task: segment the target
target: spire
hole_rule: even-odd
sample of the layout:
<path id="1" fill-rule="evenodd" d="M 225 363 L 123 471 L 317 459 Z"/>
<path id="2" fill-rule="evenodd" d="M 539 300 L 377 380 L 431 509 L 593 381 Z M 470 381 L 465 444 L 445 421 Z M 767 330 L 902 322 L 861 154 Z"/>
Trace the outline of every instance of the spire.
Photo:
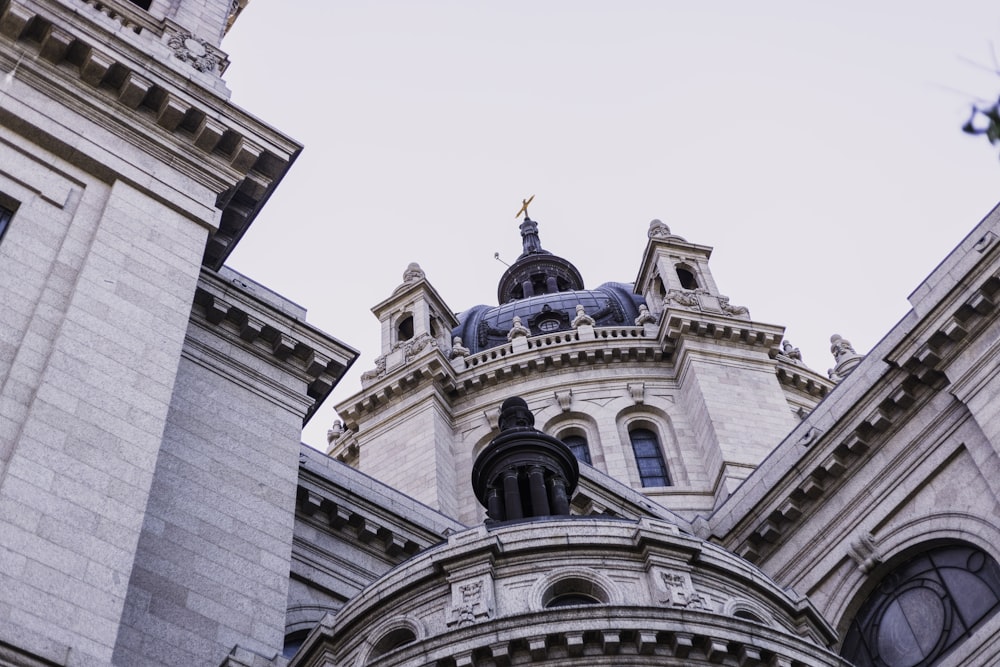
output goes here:
<path id="1" fill-rule="evenodd" d="M 529 217 L 527 208 L 533 199 L 534 195 L 522 201 L 522 206 L 516 217 L 524 216 L 519 228 L 522 239 L 522 253 L 503 275 L 498 286 L 498 303 L 504 304 L 512 301 L 539 295 L 585 289 L 579 272 L 572 263 L 542 248 L 538 231 L 538 223 Z"/>
<path id="2" fill-rule="evenodd" d="M 519 227 L 521 233 L 523 250 L 520 259 L 531 254 L 543 253 L 550 254 L 543 250 L 540 241 L 537 223 L 529 218 L 526 215 Z"/>

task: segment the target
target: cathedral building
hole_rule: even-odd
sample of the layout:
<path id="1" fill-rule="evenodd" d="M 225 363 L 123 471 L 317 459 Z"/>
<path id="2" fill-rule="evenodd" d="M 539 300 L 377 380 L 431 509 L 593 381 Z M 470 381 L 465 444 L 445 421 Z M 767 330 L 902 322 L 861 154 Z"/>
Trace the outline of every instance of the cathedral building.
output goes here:
<path id="1" fill-rule="evenodd" d="M 910 296 L 911 311 L 864 355 L 838 334 L 831 338 L 832 369 L 822 374 L 807 367 L 779 324 L 755 321 L 747 304 L 732 304 L 710 271 L 711 248 L 657 220 L 635 224 L 635 275 L 584 277 L 524 208 L 519 228 L 523 251 L 481 305 L 447 304 L 416 262 L 372 312 L 381 324 L 381 352 L 354 395 L 339 403 L 326 454 L 300 444 L 301 432 L 359 353 L 308 323 L 306 310 L 224 264 L 302 147 L 229 101 L 221 39 L 246 4 L 241 0 L 0 0 L 0 411 L 0 665 L 343 666 L 495 667 L 521 664 L 925 667 L 1000 664 L 1000 409 L 1000 209 L 983 219 Z"/>

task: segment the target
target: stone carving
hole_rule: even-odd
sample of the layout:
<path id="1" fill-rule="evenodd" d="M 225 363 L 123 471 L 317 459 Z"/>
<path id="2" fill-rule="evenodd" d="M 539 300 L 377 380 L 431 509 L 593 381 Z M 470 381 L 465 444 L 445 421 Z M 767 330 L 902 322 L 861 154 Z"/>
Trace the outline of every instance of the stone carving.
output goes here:
<path id="1" fill-rule="evenodd" d="M 664 307 L 672 303 L 686 307 L 699 307 L 700 305 L 697 295 L 693 291 L 670 289 L 664 298 Z"/>
<path id="2" fill-rule="evenodd" d="M 407 284 L 419 281 L 425 279 L 425 274 L 417 262 L 411 262 L 407 267 L 402 276 L 404 284 Z"/>
<path id="3" fill-rule="evenodd" d="M 864 574 L 868 574 L 875 566 L 882 562 L 882 555 L 878 547 L 874 537 L 871 533 L 865 532 L 854 537 L 851 541 L 848 548 L 848 552 L 851 558 L 855 561 L 859 568 Z"/>
<path id="4" fill-rule="evenodd" d="M 396 344 L 393 349 L 397 349 L 402 348 L 404 352 L 404 361 L 407 360 L 429 346 L 433 347 L 437 347 L 437 341 L 428 333 L 423 333 L 413 338 Z"/>
<path id="5" fill-rule="evenodd" d="M 784 340 L 782 343 L 782 350 L 779 356 L 792 363 L 799 365 L 803 365 L 801 352 L 800 352 L 799 348 L 794 347 L 790 341 Z"/>
<path id="6" fill-rule="evenodd" d="M 521 336 L 526 337 L 530 336 L 530 331 L 522 325 L 520 316 L 513 316 L 512 327 L 507 335 L 507 339 L 511 341 L 515 338 Z"/>
<path id="7" fill-rule="evenodd" d="M 572 389 L 568 389 L 564 391 L 556 391 L 555 396 L 560 408 L 563 412 L 567 412 L 570 410 L 572 401 Z"/>
<path id="8" fill-rule="evenodd" d="M 642 326 L 646 324 L 655 324 L 657 320 L 655 316 L 650 313 L 646 304 L 639 304 L 639 313 L 635 320 L 635 326 Z"/>
<path id="9" fill-rule="evenodd" d="M 397 342 L 391 349 L 389 354 L 380 356 L 376 360 L 376 366 L 374 370 L 365 371 L 360 378 L 365 381 L 374 379 L 382 376 L 386 373 L 387 367 L 387 359 L 393 353 L 402 350 L 402 357 L 401 362 L 404 364 L 427 347 L 438 348 L 438 341 L 428 333 L 423 333 L 409 340 Z"/>
<path id="10" fill-rule="evenodd" d="M 374 369 L 362 373 L 361 380 L 371 380 L 385 374 L 386 370 L 386 356 L 381 356 L 376 359 Z"/>
<path id="11" fill-rule="evenodd" d="M 219 73 L 221 59 L 209 43 L 187 32 L 180 32 L 170 36 L 167 43 L 168 47 L 172 49 L 175 56 L 180 60 L 188 63 L 199 72 L 206 72 Z"/>
<path id="12" fill-rule="evenodd" d="M 734 306 L 729 304 L 729 297 L 719 296 L 718 298 L 720 306 L 724 313 L 733 316 L 748 316 L 749 312 L 748 308 L 744 306 Z"/>
<path id="13" fill-rule="evenodd" d="M 476 579 L 452 583 L 452 599 L 447 626 L 464 626 L 492 618 L 494 611 L 492 581 L 487 574 Z"/>
<path id="14" fill-rule="evenodd" d="M 857 353 L 850 342 L 842 337 L 838 334 L 833 334 L 830 339 L 831 345 L 830 350 L 834 357 L 836 364 L 834 368 L 828 370 L 828 375 L 833 382 L 838 382 L 845 378 L 862 360 L 864 356 Z"/>
<path id="15" fill-rule="evenodd" d="M 455 336 L 453 340 L 452 348 L 449 357 L 451 359 L 468 356 L 471 352 L 469 348 L 465 347 L 461 337 Z"/>
<path id="16" fill-rule="evenodd" d="M 649 223 L 648 236 L 650 238 L 668 238 L 671 236 L 671 232 L 668 226 L 658 219 L 654 219 Z"/>
<path id="17" fill-rule="evenodd" d="M 335 419 L 331 428 L 327 432 L 327 440 L 328 444 L 332 444 L 343 435 L 345 431 L 344 424 L 340 419 Z"/>
<path id="18" fill-rule="evenodd" d="M 843 338 L 839 334 L 835 334 L 830 338 L 831 346 L 830 350 L 838 364 L 850 356 L 859 356 L 849 341 Z"/>
<path id="19" fill-rule="evenodd" d="M 675 606 L 694 610 L 713 611 L 710 601 L 707 595 L 695 591 L 689 575 L 685 573 L 661 571 L 660 574 L 663 585 L 666 591 L 666 597 L 661 599 L 661 602 L 665 602 Z"/>
<path id="20" fill-rule="evenodd" d="M 587 314 L 582 304 L 576 304 L 576 315 L 571 323 L 574 328 L 578 328 L 582 326 L 594 326 L 595 322 L 594 318 Z"/>

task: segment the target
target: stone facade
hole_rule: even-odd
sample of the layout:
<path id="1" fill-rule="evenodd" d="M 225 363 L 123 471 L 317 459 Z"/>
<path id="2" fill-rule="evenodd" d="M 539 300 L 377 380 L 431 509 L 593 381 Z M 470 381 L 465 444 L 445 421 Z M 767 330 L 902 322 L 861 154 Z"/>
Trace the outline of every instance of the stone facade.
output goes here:
<path id="1" fill-rule="evenodd" d="M 0 4 L 0 68 L 6 73 L 0 92 L 0 206 L 11 214 L 0 250 L 0 664 L 219 664 L 235 645 L 272 655 L 283 640 L 300 428 L 357 354 L 304 323 L 305 312 L 220 266 L 302 147 L 231 104 L 221 76 L 228 60 L 218 47 L 232 7 L 228 0 L 153 0 L 148 10 L 127 1 L 3 0 Z"/>
<path id="2" fill-rule="evenodd" d="M 1000 633 L 1000 458 L 1000 317 L 1000 211 L 987 216 L 910 297 L 912 311 L 865 355 L 834 335 L 829 378 L 806 367 L 779 325 L 758 322 L 721 292 L 710 271 L 711 248 L 688 242 L 657 220 L 649 225 L 634 281 L 587 288 L 573 264 L 543 249 L 536 221 L 521 222 L 524 251 L 500 282 L 500 303 L 455 314 L 416 263 L 406 268 L 401 286 L 373 309 L 382 326 L 380 354 L 356 395 L 342 402 L 327 456 L 301 445 L 298 434 L 358 354 L 307 323 L 305 310 L 222 265 L 302 147 L 228 102 L 221 38 L 246 3 L 242 0 L 0 0 L 0 201 L 0 631 L 0 665 L 344 665 L 701 664 L 750 665 L 995 665 Z M 549 458 L 507 458 L 498 408 L 514 395 L 525 399 Z M 490 463 L 483 498 L 507 490 L 535 515 L 520 522 L 498 512 L 487 525 L 470 481 L 477 459 Z M 578 480 L 566 452 L 557 439 L 579 451 Z M 560 517 L 542 513 L 541 488 Z M 551 478 L 576 490 L 566 503 Z"/>

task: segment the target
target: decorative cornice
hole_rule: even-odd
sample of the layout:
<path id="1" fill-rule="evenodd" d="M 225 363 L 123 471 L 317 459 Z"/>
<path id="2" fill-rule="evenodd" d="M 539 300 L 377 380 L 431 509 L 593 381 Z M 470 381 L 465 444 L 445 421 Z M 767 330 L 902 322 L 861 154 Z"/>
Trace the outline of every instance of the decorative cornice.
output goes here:
<path id="1" fill-rule="evenodd" d="M 1000 295 L 1000 269 L 983 279 L 966 297 L 952 304 L 950 309 L 897 345 L 885 358 L 894 364 L 878 380 L 878 391 L 852 412 L 839 428 L 820 433 L 808 426 L 798 438 L 804 451 L 796 464 L 762 501 L 757 510 L 746 513 L 741 524 L 726 532 L 733 537 L 724 539 L 737 553 L 751 562 L 761 562 L 838 487 L 839 483 L 867 460 L 869 452 L 880 447 L 933 396 L 949 385 L 948 366 L 988 324 L 995 316 Z M 884 362 L 867 358 L 843 386 L 862 380 L 867 365 Z"/>
<path id="2" fill-rule="evenodd" d="M 783 336 L 783 328 L 759 323 L 746 320 L 712 315 L 702 312 L 669 307 L 661 315 L 660 337 L 665 351 L 672 356 L 680 340 L 689 336 L 750 346 L 764 346 L 771 356 L 776 355 Z"/>
<path id="3" fill-rule="evenodd" d="M 304 417 L 303 423 L 307 422 L 357 357 L 357 352 L 307 324 L 293 319 L 226 282 L 216 273 L 203 268 L 194 299 L 194 311 L 234 342 L 269 356 L 277 361 L 288 371 L 301 377 L 306 384 L 306 391 L 312 402 Z"/>
<path id="4" fill-rule="evenodd" d="M 400 366 L 386 373 L 377 370 L 369 376 L 374 382 L 359 394 L 336 407 L 348 429 L 356 429 L 363 414 L 412 389 L 422 382 L 434 380 L 446 395 L 453 397 L 465 396 L 506 381 L 513 377 L 570 367 L 580 367 L 624 361 L 661 363 L 665 358 L 655 337 L 646 334 L 644 327 L 592 327 L 593 338 L 588 340 L 577 330 L 559 332 L 524 338 L 465 357 L 453 364 L 439 347 L 427 348 L 410 364 Z"/>
<path id="5" fill-rule="evenodd" d="M 18 0 L 0 0 L 0 34 L 36 57 L 23 59 L 15 75 L 37 87 L 47 88 L 53 95 L 60 85 L 65 86 L 67 76 L 74 77 L 96 96 L 85 100 L 74 91 L 76 109 L 91 108 L 90 118 L 114 133 L 154 154 L 165 153 L 177 169 L 192 173 L 201 172 L 218 194 L 216 205 L 223 213 L 219 228 L 210 235 L 203 264 L 218 270 L 302 147 L 219 97 L 213 84 L 225 63 L 224 54 L 199 42 L 218 63 L 218 70 L 199 87 L 196 68 L 189 67 L 190 75 L 166 65 L 169 43 L 180 30 L 170 23 L 159 29 L 167 43 L 161 42 L 147 20 L 139 22 L 134 16 L 93 1 L 82 5 L 86 11 L 71 13 L 71 8 L 53 4 L 45 13 Z M 193 153 L 186 166 L 176 163 L 177 150 L 155 147 L 156 137 L 162 131 Z M 137 133 L 125 126 L 136 121 L 145 121 L 152 132 Z M 197 90 L 202 98 L 195 101 L 186 91 Z M 136 37 L 151 33 L 144 41 Z M 132 116 L 122 116 L 123 109 Z"/>
<path id="6" fill-rule="evenodd" d="M 364 497 L 373 493 L 382 485 L 357 471 L 327 460 L 318 453 L 304 450 L 300 456 L 296 509 L 304 521 L 317 523 L 322 530 L 335 532 L 359 544 L 381 552 L 398 562 L 445 540 L 450 534 L 465 529 L 463 525 L 425 507 L 417 505 L 418 510 L 399 515 L 386 508 L 394 507 L 393 498 L 378 497 L 374 500 Z M 399 496 L 398 502 L 416 502 L 385 486 L 384 493 Z M 431 517 L 425 525 L 414 523 L 413 516 L 421 517 L 421 508 L 425 517 Z M 351 479 L 364 490 L 361 494 L 351 487 Z M 339 472 L 333 475 L 328 469 L 336 465 Z"/>
<path id="7" fill-rule="evenodd" d="M 812 370 L 800 365 L 786 361 L 779 355 L 776 360 L 776 376 L 782 385 L 820 399 L 825 397 L 835 385 L 827 379 Z"/>

